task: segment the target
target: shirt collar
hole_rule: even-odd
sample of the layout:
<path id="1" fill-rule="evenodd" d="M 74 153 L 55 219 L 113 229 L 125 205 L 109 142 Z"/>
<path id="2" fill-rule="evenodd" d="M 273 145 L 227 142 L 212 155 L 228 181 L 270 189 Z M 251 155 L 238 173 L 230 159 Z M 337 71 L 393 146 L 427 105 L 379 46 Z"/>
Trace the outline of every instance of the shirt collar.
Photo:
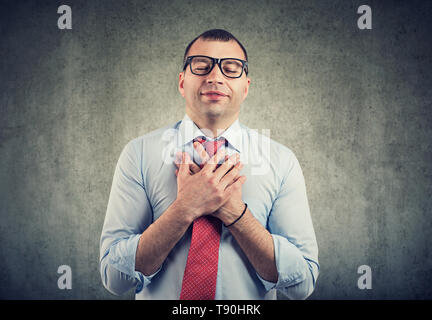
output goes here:
<path id="1" fill-rule="evenodd" d="M 194 139 L 200 136 L 205 136 L 207 140 L 214 140 L 205 135 L 198 127 L 190 118 L 186 113 L 180 124 L 179 128 L 180 138 L 179 145 L 182 146 L 190 142 Z M 238 118 L 234 123 L 233 123 L 221 134 L 217 137 L 223 137 L 227 140 L 229 144 L 240 152 L 242 151 L 242 139 L 241 128 Z"/>

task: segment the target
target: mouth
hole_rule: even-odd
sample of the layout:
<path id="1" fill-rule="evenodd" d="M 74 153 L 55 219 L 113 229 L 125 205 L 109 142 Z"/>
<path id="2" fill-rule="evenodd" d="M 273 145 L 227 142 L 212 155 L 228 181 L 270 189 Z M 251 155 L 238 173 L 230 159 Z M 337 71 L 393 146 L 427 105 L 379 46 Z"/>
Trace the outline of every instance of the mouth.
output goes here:
<path id="1" fill-rule="evenodd" d="M 222 99 L 227 96 L 227 95 L 222 92 L 218 91 L 212 91 L 214 90 L 210 91 L 201 92 L 201 96 L 202 95 L 210 99 L 211 100 L 218 100 Z"/>

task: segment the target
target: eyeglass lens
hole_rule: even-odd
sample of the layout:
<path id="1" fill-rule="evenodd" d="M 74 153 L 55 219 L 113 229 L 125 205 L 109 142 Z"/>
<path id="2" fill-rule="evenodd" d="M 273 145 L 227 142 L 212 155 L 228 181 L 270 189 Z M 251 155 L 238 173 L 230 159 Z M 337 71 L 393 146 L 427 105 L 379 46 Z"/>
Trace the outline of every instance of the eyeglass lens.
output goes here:
<path id="1" fill-rule="evenodd" d="M 191 68 L 193 73 L 200 75 L 204 75 L 209 73 L 212 68 L 213 60 L 205 57 L 193 57 L 191 61 Z M 233 59 L 228 59 L 221 62 L 221 69 L 223 74 L 228 77 L 239 77 L 242 73 L 243 65 L 240 61 Z"/>

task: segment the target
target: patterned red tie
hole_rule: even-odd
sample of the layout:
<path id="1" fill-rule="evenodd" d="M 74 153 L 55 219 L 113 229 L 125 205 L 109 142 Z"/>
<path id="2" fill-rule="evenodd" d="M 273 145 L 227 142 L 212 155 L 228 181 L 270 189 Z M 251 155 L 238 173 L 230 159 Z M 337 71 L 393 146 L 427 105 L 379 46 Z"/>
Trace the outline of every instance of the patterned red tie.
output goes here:
<path id="1" fill-rule="evenodd" d="M 192 231 L 192 237 L 185 270 L 182 285 L 180 300 L 212 300 L 215 298 L 219 248 L 221 228 L 221 221 L 214 217 L 208 216 L 204 216 L 194 220 Z M 223 138 L 213 141 L 206 141 L 205 137 L 200 137 L 194 140 L 199 142 L 203 145 L 210 157 L 214 155 L 222 144 L 226 145 L 227 141 Z M 202 168 L 204 164 L 199 165 Z"/>

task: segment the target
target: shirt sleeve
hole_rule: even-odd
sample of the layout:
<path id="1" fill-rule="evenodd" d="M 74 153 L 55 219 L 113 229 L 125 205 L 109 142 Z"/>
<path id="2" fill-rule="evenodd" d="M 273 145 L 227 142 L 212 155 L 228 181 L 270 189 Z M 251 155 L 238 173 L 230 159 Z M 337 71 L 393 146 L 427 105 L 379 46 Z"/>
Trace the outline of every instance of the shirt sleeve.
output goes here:
<path id="1" fill-rule="evenodd" d="M 136 251 L 141 233 L 152 223 L 152 209 L 144 187 L 141 171 L 141 158 L 142 152 L 138 151 L 139 145 L 136 139 L 128 143 L 122 151 L 115 170 L 100 242 L 100 271 L 103 284 L 112 294 L 121 295 L 135 287 L 137 292 L 150 283 L 152 278 L 159 272 L 160 268 L 154 274 L 147 276 L 135 270 L 135 263 Z"/>
<path id="2" fill-rule="evenodd" d="M 266 289 L 269 290 L 275 288 L 281 291 L 291 299 L 305 299 L 313 292 L 319 272 L 318 253 L 318 248 L 310 214 L 304 178 L 300 165 L 294 154 L 291 151 L 288 159 L 284 159 L 287 163 L 284 176 L 282 180 L 280 191 L 273 204 L 268 220 L 268 229 L 272 236 L 274 245 L 276 265 L 278 272 L 278 280 L 276 284 L 265 280 L 258 276 Z"/>

